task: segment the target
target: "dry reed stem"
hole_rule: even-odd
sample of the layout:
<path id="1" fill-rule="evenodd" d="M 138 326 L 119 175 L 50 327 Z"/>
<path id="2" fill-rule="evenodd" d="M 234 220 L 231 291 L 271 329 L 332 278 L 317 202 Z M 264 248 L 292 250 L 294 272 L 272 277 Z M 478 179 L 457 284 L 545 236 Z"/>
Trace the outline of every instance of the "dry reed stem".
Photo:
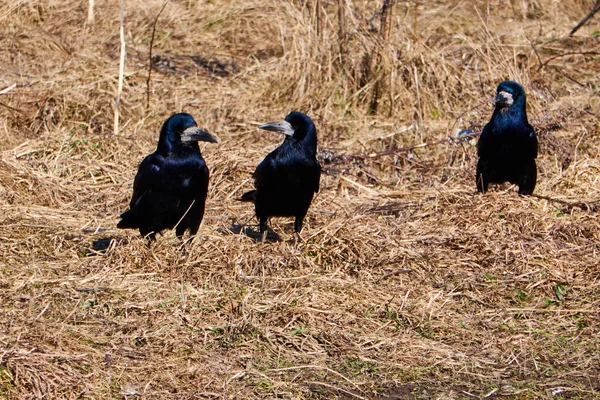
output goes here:
<path id="1" fill-rule="evenodd" d="M 88 2 L 88 6 L 87 23 L 89 24 L 93 24 L 95 19 L 94 9 L 95 5 L 95 0 L 89 0 Z"/>
<path id="2" fill-rule="evenodd" d="M 113 130 L 114 134 L 120 134 L 119 125 L 120 112 L 119 110 L 121 102 L 121 98 L 123 89 L 126 48 L 124 28 L 124 14 L 125 2 L 124 0 L 120 0 L 119 34 L 120 40 L 119 74 L 118 79 L 118 84 L 115 103 L 114 115 Z"/>

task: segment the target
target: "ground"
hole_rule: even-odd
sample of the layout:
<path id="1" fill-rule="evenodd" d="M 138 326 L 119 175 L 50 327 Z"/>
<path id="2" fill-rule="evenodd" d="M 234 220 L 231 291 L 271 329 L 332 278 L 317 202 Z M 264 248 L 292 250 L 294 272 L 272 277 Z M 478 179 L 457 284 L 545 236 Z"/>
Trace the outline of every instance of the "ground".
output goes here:
<path id="1" fill-rule="evenodd" d="M 569 31 L 592 9 L 595 1 L 418 1 L 394 2 L 349 0 L 344 2 L 263 0 L 183 1 L 157 1 L 125 0 L 124 34 L 127 49 L 117 131 L 114 116 L 119 77 L 119 1 L 99 0 L 89 21 L 87 1 L 32 0 L 3 3 L 0 8 L 0 294 L 0 398 L 124 398 L 321 399 L 598 398 L 600 394 L 600 221 L 599 97 L 600 41 L 597 16 L 569 38 Z M 149 247 L 136 231 L 116 230 L 118 215 L 127 209 L 137 165 L 155 148 L 160 126 L 170 114 L 182 111 L 192 113 L 201 127 L 217 136 L 220 143 L 201 146 L 212 175 L 205 217 L 198 236 L 184 245 L 168 231 Z M 252 187 L 252 169 L 282 140 L 277 134 L 257 130 L 258 124 L 281 119 L 291 110 L 303 110 L 315 120 L 319 136 L 319 156 L 323 169 L 321 188 L 310 210 L 300 239 L 294 236 L 292 219 L 273 219 L 267 243 L 260 243 L 252 206 L 235 200 Z M 510 184 L 494 186 L 486 196 L 475 191 L 476 137 L 491 115 L 496 85 L 506 78 L 522 83 L 527 93 L 529 119 L 540 137 L 539 176 L 534 196 L 522 198 Z M 474 131 L 470 142 L 453 139 L 462 128 Z M 153 70 L 148 80 L 151 48 Z"/>

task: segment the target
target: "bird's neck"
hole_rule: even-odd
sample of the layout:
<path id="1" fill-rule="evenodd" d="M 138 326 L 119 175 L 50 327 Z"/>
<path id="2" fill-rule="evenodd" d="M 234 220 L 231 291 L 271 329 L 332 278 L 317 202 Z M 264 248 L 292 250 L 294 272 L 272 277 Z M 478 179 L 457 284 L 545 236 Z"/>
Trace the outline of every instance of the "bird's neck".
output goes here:
<path id="1" fill-rule="evenodd" d="M 172 154 L 177 154 L 184 153 L 182 154 L 196 153 L 200 152 L 199 146 L 197 142 L 195 142 L 184 144 L 179 141 L 170 140 L 160 140 L 156 152 L 159 154 L 166 156 Z"/>
<path id="2" fill-rule="evenodd" d="M 317 135 L 315 130 L 309 130 L 309 131 L 302 141 L 303 141 L 305 147 L 310 150 L 311 154 L 316 156 L 317 146 Z"/>
<path id="3" fill-rule="evenodd" d="M 160 133 L 160 135 L 158 143 L 156 152 L 163 155 L 169 154 L 173 149 L 175 147 L 175 143 L 171 136 L 170 132 L 167 131 L 163 128 Z"/>

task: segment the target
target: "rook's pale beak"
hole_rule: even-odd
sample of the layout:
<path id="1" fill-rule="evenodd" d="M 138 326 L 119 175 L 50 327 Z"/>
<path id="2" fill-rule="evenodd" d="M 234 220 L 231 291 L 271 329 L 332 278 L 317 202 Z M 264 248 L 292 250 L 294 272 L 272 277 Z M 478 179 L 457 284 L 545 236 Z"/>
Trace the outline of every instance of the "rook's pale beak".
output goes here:
<path id="1" fill-rule="evenodd" d="M 295 131 L 293 127 L 289 122 L 285 121 L 280 121 L 276 122 L 269 122 L 258 127 L 260 128 L 269 131 L 281 133 L 287 136 L 292 137 Z"/>
<path id="2" fill-rule="evenodd" d="M 211 134 L 196 127 L 190 127 L 185 129 L 181 135 L 181 139 L 183 143 L 188 143 L 201 141 L 213 143 L 217 143 L 217 141 Z"/>
<path id="3" fill-rule="evenodd" d="M 495 104 L 502 107 L 510 107 L 514 102 L 513 96 L 511 93 L 504 91 L 499 91 L 494 101 Z"/>

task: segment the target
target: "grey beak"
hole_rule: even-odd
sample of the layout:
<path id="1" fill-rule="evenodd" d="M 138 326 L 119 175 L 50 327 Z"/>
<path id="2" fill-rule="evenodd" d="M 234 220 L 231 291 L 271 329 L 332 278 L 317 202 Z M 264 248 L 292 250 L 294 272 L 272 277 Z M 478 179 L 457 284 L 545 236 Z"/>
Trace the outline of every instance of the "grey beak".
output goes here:
<path id="1" fill-rule="evenodd" d="M 211 135 L 211 134 L 196 127 L 191 127 L 184 130 L 181 135 L 181 140 L 185 143 L 202 141 L 207 142 L 213 143 L 217 143 L 216 138 Z"/>
<path id="2" fill-rule="evenodd" d="M 280 121 L 276 122 L 269 122 L 258 127 L 260 128 L 269 131 L 281 133 L 287 136 L 293 137 L 294 133 L 294 129 L 290 123 L 286 121 Z"/>
<path id="3" fill-rule="evenodd" d="M 513 96 L 511 93 L 504 91 L 500 91 L 495 98 L 494 103 L 499 106 L 504 107 L 510 107 L 514 102 Z"/>

